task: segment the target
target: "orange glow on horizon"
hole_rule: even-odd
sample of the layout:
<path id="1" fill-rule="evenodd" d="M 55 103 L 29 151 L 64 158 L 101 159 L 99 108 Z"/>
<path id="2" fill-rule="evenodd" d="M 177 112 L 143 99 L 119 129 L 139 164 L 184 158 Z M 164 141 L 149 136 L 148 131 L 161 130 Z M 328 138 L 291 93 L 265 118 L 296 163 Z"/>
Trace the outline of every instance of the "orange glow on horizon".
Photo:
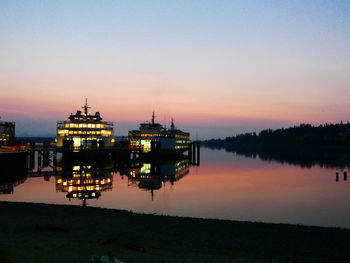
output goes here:
<path id="1" fill-rule="evenodd" d="M 306 109 L 302 112 L 298 112 L 300 108 L 271 105 L 269 108 L 263 105 L 257 105 L 253 108 L 247 103 L 234 106 L 229 105 L 218 102 L 209 103 L 204 100 L 196 103 L 168 104 L 164 102 L 159 104 L 149 103 L 144 103 L 141 97 L 134 100 L 115 100 L 112 98 L 102 98 L 94 97 L 88 100 L 93 112 L 99 111 L 104 119 L 104 120 L 118 122 L 143 122 L 149 119 L 153 110 L 155 110 L 157 117 L 157 121 L 161 123 L 168 122 L 173 117 L 177 123 L 200 125 L 223 125 L 242 124 L 266 121 L 301 123 L 310 123 L 315 124 L 329 122 L 327 123 L 346 121 L 348 116 L 346 112 L 340 115 L 333 116 L 332 112 L 319 112 L 314 109 Z M 7 98 L 3 99 L 1 108 L 2 116 L 6 118 L 6 114 L 25 117 L 33 117 L 60 120 L 64 120 L 72 113 L 81 108 L 83 102 L 83 98 L 70 98 L 66 100 L 59 98 L 51 98 L 47 99 L 35 97 L 33 98 L 19 99 Z"/>

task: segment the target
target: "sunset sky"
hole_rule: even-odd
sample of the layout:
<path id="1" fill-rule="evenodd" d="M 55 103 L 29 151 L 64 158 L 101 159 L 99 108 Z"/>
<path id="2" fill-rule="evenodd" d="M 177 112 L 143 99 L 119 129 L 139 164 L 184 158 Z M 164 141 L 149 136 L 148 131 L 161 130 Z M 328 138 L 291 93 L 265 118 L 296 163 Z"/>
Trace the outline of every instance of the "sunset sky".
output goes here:
<path id="1" fill-rule="evenodd" d="M 96 1 L 79 0 L 41 1 L 0 1 L 0 115 L 3 120 L 16 120 L 18 135 L 55 135 L 55 121 L 63 119 L 83 105 L 86 96 L 94 111 L 100 111 L 105 120 L 116 122 L 116 135 L 126 135 L 128 129 L 137 127 L 137 123 L 146 121 L 154 109 L 160 123 L 168 123 L 173 116 L 178 127 L 189 131 L 200 138 L 211 138 L 224 137 L 240 132 L 282 127 L 303 123 L 318 124 L 350 120 L 350 1 L 325 0 L 301 1 L 224 1 L 186 1 Z"/>

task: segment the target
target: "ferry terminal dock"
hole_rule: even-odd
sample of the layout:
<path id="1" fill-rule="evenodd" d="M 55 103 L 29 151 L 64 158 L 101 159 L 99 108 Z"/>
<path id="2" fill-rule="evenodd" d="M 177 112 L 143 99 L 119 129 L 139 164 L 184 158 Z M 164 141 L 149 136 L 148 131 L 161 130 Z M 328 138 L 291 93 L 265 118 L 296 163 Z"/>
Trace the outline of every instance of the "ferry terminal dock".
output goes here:
<path id="1" fill-rule="evenodd" d="M 124 262 L 176 262 L 317 262 L 349 262 L 348 242 L 350 235 L 350 230 L 346 229 L 293 225 L 192 218 L 139 214 L 120 210 L 72 206 L 9 202 L 0 202 L 1 215 L 0 220 L 0 263 L 27 262 L 68 262 L 90 262 L 92 255 L 100 256 L 110 254 Z"/>

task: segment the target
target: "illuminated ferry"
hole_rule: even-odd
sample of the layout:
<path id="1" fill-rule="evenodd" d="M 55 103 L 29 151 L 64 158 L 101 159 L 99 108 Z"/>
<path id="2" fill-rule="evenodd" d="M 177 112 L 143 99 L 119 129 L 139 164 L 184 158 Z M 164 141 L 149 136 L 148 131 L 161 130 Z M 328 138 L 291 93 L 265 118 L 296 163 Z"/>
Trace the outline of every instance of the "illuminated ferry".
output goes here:
<path id="1" fill-rule="evenodd" d="M 190 134 L 182 131 L 176 128 L 172 119 L 170 129 L 167 128 L 158 123 L 155 122 L 155 116 L 153 111 L 151 122 L 141 123 L 139 129 L 140 130 L 133 130 L 129 131 L 130 149 L 140 149 L 142 153 L 182 153 L 187 150 L 188 150 L 190 141 Z"/>
<path id="2" fill-rule="evenodd" d="M 87 99 L 85 105 L 82 107 L 84 111 L 83 112 L 79 110 L 76 113 L 69 116 L 69 120 L 65 121 L 57 121 L 57 128 L 56 147 L 73 147 L 74 149 L 91 148 L 95 148 L 112 147 L 114 144 L 113 122 L 103 122 L 99 112 L 92 114 L 89 111 L 90 107 L 87 105 Z"/>

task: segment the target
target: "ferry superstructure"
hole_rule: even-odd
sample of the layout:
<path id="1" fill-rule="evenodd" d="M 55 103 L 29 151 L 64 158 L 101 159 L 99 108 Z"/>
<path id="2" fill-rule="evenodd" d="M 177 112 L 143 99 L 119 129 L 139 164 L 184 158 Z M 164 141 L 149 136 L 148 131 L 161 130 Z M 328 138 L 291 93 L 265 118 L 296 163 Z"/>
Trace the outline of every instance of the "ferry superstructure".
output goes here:
<path id="1" fill-rule="evenodd" d="M 155 116 L 153 111 L 151 122 L 141 123 L 138 130 L 133 130 L 129 131 L 130 148 L 135 149 L 140 149 L 141 153 L 181 153 L 189 149 L 190 138 L 190 134 L 182 131 L 176 128 L 172 119 L 170 129 L 167 128 L 158 123 L 155 122 Z"/>
<path id="2" fill-rule="evenodd" d="M 90 107 L 88 105 L 86 99 L 85 105 L 82 107 L 84 111 L 83 112 L 79 110 L 74 114 L 70 115 L 67 121 L 58 121 L 57 126 L 56 147 L 60 147 L 71 146 L 74 148 L 93 148 L 112 147 L 114 144 L 114 139 L 113 122 L 108 122 L 102 121 L 102 118 L 99 112 L 92 114 L 89 111 Z"/>

